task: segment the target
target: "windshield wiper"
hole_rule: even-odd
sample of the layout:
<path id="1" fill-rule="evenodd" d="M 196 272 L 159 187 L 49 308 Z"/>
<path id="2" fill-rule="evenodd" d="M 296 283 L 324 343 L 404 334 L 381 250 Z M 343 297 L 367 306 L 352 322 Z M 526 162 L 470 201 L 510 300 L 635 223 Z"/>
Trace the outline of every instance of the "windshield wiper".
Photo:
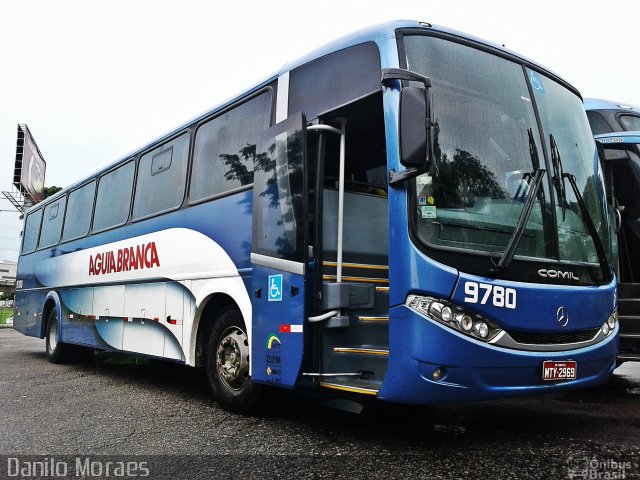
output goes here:
<path id="1" fill-rule="evenodd" d="M 531 127 L 528 131 L 530 156 L 534 170 L 530 173 L 524 176 L 524 178 L 532 178 L 530 190 L 513 233 L 497 264 L 492 256 L 493 265 L 490 270 L 493 273 L 499 273 L 507 269 L 513 259 L 515 252 L 522 237 L 531 214 L 534 202 L 540 190 L 540 186 L 546 170 L 540 169 L 540 165 L 538 153 L 533 134 Z"/>
<path id="2" fill-rule="evenodd" d="M 560 202 L 562 210 L 562 221 L 564 222 L 566 218 L 566 205 L 567 207 L 566 191 L 564 181 L 565 178 L 561 158 L 558 147 L 553 134 L 550 134 L 550 142 L 551 158 L 553 165 L 553 177 L 552 181 L 558 195 L 558 201 Z"/>
<path id="3" fill-rule="evenodd" d="M 581 212 L 582 219 L 594 243 L 599 262 L 603 275 L 603 279 L 608 282 L 612 280 L 612 275 L 608 263 L 604 246 L 597 231 L 589 213 L 585 202 L 579 189 L 574 175 L 569 173 L 564 173 L 560 153 L 553 134 L 550 135 L 552 161 L 554 162 L 554 175 L 558 178 L 554 178 L 554 183 L 562 204 L 562 210 L 563 222 L 565 221 L 566 205 L 567 205 L 566 194 L 566 190 L 564 186 L 564 180 L 568 179 L 571 186 Z"/>

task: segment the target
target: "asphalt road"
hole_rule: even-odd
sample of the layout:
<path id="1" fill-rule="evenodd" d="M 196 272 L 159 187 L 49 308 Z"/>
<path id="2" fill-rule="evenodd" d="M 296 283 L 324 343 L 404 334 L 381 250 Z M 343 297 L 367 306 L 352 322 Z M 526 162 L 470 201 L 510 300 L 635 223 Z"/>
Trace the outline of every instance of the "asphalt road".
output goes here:
<path id="1" fill-rule="evenodd" d="M 545 478 L 640 478 L 640 364 L 623 364 L 608 384 L 594 389 L 562 394 L 472 404 L 417 408 L 380 405 L 357 415 L 329 408 L 314 401 L 287 394 L 272 395 L 261 416 L 247 417 L 224 412 L 210 396 L 201 370 L 163 362 L 134 362 L 120 355 L 89 353 L 72 365 L 51 365 L 45 359 L 44 342 L 5 328 L 0 330 L 0 478 L 28 478 L 10 475 L 36 461 L 68 464 L 65 478 L 76 478 L 73 462 L 99 462 L 97 476 L 105 477 L 106 460 L 146 462 L 143 468 L 128 473 L 148 472 L 151 478 Z M 87 463 L 81 463 L 81 472 L 88 473 Z"/>

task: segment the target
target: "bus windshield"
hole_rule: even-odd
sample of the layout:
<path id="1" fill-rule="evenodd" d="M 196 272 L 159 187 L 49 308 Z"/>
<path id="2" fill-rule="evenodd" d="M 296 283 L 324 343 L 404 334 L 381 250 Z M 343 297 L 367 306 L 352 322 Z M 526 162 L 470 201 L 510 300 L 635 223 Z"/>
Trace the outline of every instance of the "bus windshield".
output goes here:
<path id="1" fill-rule="evenodd" d="M 430 77 L 433 84 L 432 118 L 434 122 L 434 160 L 428 172 L 416 178 L 417 234 L 427 245 L 495 253 L 503 252 L 513 234 L 539 169 L 546 169 L 544 147 L 551 160 L 551 145 L 557 146 L 553 167 L 543 178 L 516 252 L 516 256 L 598 264 L 596 249 L 569 182 L 563 179 L 562 172 L 573 174 L 592 220 L 605 243 L 607 238 L 601 178 L 594 176 L 595 147 L 579 97 L 553 80 L 518 63 L 454 42 L 422 35 L 404 36 L 407 68 Z M 536 118 L 536 105 L 540 116 L 541 133 Z"/>

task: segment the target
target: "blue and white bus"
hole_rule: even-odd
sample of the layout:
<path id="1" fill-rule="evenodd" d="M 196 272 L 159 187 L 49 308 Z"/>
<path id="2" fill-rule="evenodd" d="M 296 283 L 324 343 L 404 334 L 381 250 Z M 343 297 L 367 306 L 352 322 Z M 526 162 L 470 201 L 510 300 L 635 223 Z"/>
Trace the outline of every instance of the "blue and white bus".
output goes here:
<path id="1" fill-rule="evenodd" d="M 421 404 L 487 399 L 593 386 L 606 381 L 615 366 L 617 347 L 616 283 L 610 265 L 609 223 L 599 160 L 579 93 L 557 75 L 513 52 L 462 33 L 422 22 L 398 21 L 357 32 L 293 62 L 242 95 L 185 124 L 32 208 L 26 216 L 18 274 L 16 330 L 46 340 L 48 359 L 60 362 L 71 345 L 146 355 L 206 368 L 208 380 L 220 405 L 236 411 L 249 411 L 265 386 L 313 390 L 402 403 Z"/>

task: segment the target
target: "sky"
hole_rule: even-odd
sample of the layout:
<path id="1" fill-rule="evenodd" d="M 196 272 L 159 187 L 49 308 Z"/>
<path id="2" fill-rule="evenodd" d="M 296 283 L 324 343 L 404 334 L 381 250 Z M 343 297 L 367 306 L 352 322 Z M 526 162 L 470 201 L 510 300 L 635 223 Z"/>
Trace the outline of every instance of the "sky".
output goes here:
<path id="1" fill-rule="evenodd" d="M 33 0 L 0 3 L 0 190 L 11 190 L 17 123 L 27 123 L 47 163 L 46 185 L 68 186 L 267 77 L 287 63 L 324 44 L 360 28 L 395 19 L 413 19 L 457 29 L 507 47 L 547 67 L 573 84 L 586 97 L 606 98 L 640 106 L 640 65 L 632 48 L 638 44 L 637 20 L 640 16 L 640 0 L 610 0 L 604 8 L 594 8 L 595 2 L 568 0 L 538 0 L 534 2 L 485 0 L 416 1 L 412 0 L 324 0 L 315 3 L 290 0 L 261 1 L 135 0 Z M 0 199 L 0 260 L 17 260 L 21 222 L 8 201 Z"/>

